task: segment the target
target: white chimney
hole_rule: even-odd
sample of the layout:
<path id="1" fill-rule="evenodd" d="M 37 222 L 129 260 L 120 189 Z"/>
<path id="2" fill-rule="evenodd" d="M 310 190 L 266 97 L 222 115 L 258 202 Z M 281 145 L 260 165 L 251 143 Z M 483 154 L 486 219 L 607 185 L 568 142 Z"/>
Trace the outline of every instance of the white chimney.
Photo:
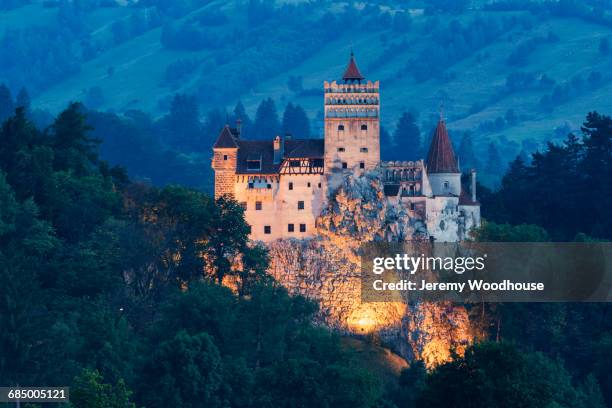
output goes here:
<path id="1" fill-rule="evenodd" d="M 473 202 L 476 202 L 476 171 L 477 170 L 473 169 L 471 171 L 471 198 Z"/>

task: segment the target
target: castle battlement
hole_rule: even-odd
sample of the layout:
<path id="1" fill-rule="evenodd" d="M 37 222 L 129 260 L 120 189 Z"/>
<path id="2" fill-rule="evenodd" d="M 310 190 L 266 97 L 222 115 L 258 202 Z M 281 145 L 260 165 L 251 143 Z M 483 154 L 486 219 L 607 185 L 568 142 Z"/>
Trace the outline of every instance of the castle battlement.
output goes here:
<path id="1" fill-rule="evenodd" d="M 427 159 L 414 161 L 380 161 L 380 108 L 379 81 L 366 81 L 359 70 L 352 53 L 341 81 L 324 81 L 325 134 L 323 139 L 297 139 L 271 135 L 269 140 L 243 140 L 238 129 L 224 126 L 213 148 L 212 166 L 215 172 L 215 197 L 226 195 L 240 202 L 245 212 L 245 218 L 251 227 L 251 239 L 269 242 L 279 238 L 308 238 L 316 233 L 316 220 L 321 214 L 342 175 L 349 173 L 359 176 L 369 172 L 379 173 L 386 200 L 406 209 L 411 217 L 420 218 L 427 226 L 427 233 L 430 238 L 448 242 L 465 239 L 470 229 L 480 224 L 480 207 L 475 195 L 475 172 L 471 172 L 473 179 L 470 195 L 461 184 L 461 174 L 443 118 L 437 124 Z"/>

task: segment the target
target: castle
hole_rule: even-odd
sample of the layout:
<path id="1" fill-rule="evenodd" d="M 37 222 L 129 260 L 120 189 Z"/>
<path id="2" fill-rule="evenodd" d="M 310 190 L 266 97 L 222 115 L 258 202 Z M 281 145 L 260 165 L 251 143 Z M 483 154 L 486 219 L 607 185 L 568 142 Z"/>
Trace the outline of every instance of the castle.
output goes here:
<path id="1" fill-rule="evenodd" d="M 246 140 L 241 138 L 240 127 L 232 128 L 226 125 L 221 131 L 213 147 L 212 167 L 215 174 L 215 197 L 226 195 L 240 202 L 245 211 L 245 217 L 251 228 L 251 239 L 268 242 L 281 238 L 306 238 L 316 234 L 316 220 L 326 206 L 328 197 L 342 181 L 342 177 L 348 173 L 359 175 L 376 170 L 382 179 L 386 199 L 405 208 L 410 216 L 422 220 L 429 238 L 441 242 L 453 242 L 465 239 L 472 228 L 480 225 L 480 206 L 476 199 L 476 172 L 472 170 L 469 194 L 461 183 L 461 172 L 443 118 L 437 124 L 426 160 L 415 161 L 380 161 L 380 95 L 379 82 L 364 81 L 352 54 L 341 81 L 324 82 L 324 139 L 301 139 L 288 136 L 271 135 L 270 140 Z"/>

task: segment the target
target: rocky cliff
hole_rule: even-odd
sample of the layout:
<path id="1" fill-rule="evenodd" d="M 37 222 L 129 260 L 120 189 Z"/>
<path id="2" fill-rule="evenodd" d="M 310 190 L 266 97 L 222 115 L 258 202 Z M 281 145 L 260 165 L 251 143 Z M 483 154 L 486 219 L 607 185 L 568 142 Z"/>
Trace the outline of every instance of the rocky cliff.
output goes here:
<path id="1" fill-rule="evenodd" d="M 362 177 L 346 176 L 335 191 L 330 196 L 328 205 L 317 221 L 317 237 L 306 240 L 278 240 L 269 245 L 271 261 L 270 273 L 292 293 L 303 295 L 318 302 L 320 306 L 319 321 L 343 332 L 378 336 L 384 343 L 409 360 L 422 359 L 429 368 L 450 359 L 452 350 L 461 353 L 477 334 L 464 307 L 440 303 L 422 303 L 406 305 L 402 302 L 374 303 L 361 303 L 359 247 L 365 242 L 386 241 L 422 240 L 426 235 L 426 228 L 423 220 L 412 218 L 402 206 L 389 203 L 384 196 L 381 178 L 374 172 Z"/>

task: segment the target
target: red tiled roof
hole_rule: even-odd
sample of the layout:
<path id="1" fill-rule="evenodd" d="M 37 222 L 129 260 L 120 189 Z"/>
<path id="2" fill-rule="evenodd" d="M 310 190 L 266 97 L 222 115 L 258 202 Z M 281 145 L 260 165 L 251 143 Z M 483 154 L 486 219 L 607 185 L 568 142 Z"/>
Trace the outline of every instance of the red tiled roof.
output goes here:
<path id="1" fill-rule="evenodd" d="M 217 139 L 217 140 L 213 146 L 213 148 L 237 148 L 238 146 L 234 137 L 235 133 L 227 124 L 221 131 Z"/>
<path id="2" fill-rule="evenodd" d="M 363 80 L 364 78 L 361 74 L 357 66 L 354 58 L 354 54 L 351 52 L 349 63 L 346 69 L 342 78 L 346 81 L 349 80 Z"/>
<path id="3" fill-rule="evenodd" d="M 444 120 L 440 119 L 435 130 L 430 147 L 426 162 L 427 164 L 427 173 L 458 173 L 459 170 L 452 145 L 445 125 Z"/>

